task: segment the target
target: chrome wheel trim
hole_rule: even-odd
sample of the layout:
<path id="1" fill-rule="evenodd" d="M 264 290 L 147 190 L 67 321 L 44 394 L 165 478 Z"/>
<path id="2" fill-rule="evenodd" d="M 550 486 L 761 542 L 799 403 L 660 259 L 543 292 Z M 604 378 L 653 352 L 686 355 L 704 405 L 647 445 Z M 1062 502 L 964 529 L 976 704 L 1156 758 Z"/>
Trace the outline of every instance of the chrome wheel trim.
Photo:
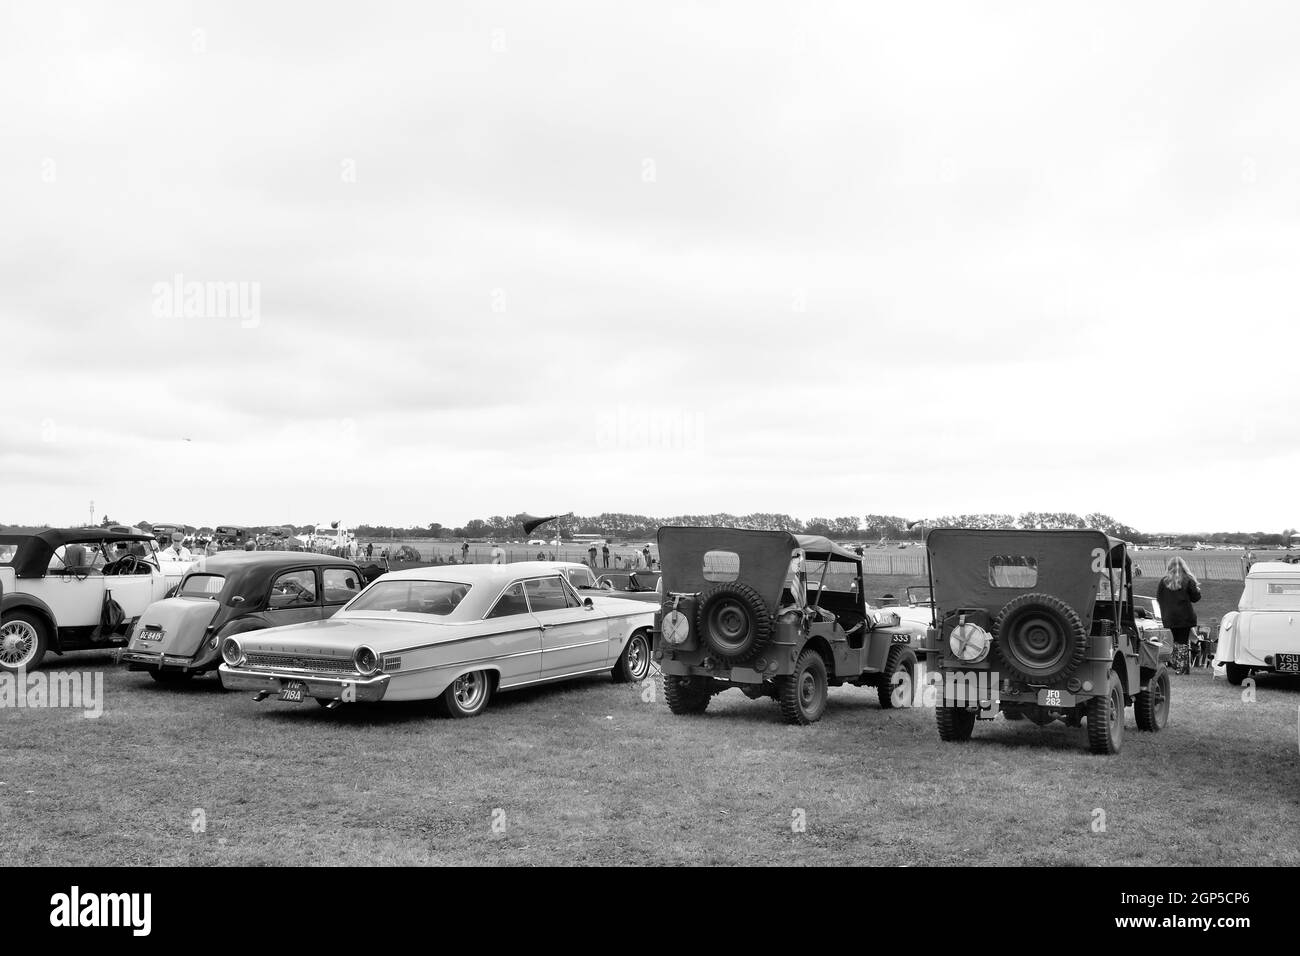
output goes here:
<path id="1" fill-rule="evenodd" d="M 486 678 L 482 672 L 472 672 L 459 677 L 453 684 L 453 695 L 457 705 L 462 711 L 471 712 L 482 706 L 486 693 Z"/>
<path id="2" fill-rule="evenodd" d="M 22 669 L 34 659 L 39 641 L 39 637 L 35 627 L 27 621 L 15 620 L 0 626 L 0 665 L 16 669 Z"/>

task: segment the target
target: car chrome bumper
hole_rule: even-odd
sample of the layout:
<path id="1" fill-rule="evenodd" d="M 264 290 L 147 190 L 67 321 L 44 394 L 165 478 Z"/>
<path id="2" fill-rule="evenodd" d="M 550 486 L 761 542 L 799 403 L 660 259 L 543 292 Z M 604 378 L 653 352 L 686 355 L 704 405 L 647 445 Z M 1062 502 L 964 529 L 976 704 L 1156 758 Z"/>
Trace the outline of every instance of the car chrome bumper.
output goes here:
<path id="1" fill-rule="evenodd" d="M 384 697 L 391 675 L 383 674 L 367 678 L 340 678 L 282 670 L 278 671 L 231 666 L 223 663 L 218 668 L 223 686 L 228 689 L 275 693 L 279 693 L 287 683 L 295 682 L 304 685 L 304 696 L 327 700 L 345 700 L 345 690 L 352 689 L 346 696 L 349 701 L 379 701 Z"/>
<path id="2" fill-rule="evenodd" d="M 128 650 L 121 654 L 120 661 L 128 665 L 128 669 L 133 671 L 165 669 L 192 670 L 204 669 L 204 665 L 197 662 L 194 658 L 137 650 Z M 207 670 L 211 667 L 209 663 Z"/>

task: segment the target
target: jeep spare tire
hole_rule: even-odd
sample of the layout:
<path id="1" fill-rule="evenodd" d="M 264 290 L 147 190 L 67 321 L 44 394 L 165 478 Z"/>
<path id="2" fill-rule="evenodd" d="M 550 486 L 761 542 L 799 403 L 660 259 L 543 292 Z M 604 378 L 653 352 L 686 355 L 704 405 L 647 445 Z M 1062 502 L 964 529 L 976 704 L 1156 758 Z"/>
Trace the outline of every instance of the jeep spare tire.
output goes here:
<path id="1" fill-rule="evenodd" d="M 1066 603 L 1051 595 L 1040 593 L 1028 593 L 1015 598 L 1003 607 L 993 621 L 993 634 L 998 655 L 1006 669 L 1021 680 L 1032 683 L 1062 679 L 1077 669 L 1084 659 L 1087 651 L 1087 635 L 1079 615 Z"/>
<path id="2" fill-rule="evenodd" d="M 701 596 L 696 617 L 697 631 L 707 649 L 720 660 L 732 665 L 742 665 L 752 660 L 771 642 L 773 635 L 773 622 L 767 605 L 757 591 L 746 585 L 734 583 L 717 584 Z"/>

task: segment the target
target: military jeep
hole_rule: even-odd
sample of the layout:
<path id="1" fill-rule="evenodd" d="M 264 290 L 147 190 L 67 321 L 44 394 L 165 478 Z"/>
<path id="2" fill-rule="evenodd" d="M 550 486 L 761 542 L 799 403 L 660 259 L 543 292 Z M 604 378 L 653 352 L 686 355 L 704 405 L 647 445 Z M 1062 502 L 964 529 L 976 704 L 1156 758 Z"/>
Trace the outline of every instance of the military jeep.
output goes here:
<path id="1" fill-rule="evenodd" d="M 906 706 L 912 701 L 917 669 L 916 650 L 928 629 L 924 625 L 900 622 L 897 615 L 871 610 L 864 599 L 861 556 L 823 537 L 787 533 L 718 528 L 664 527 L 657 532 L 662 569 L 660 610 L 656 613 L 652 653 L 664 676 L 664 692 L 671 712 L 679 715 L 703 713 L 714 695 L 734 686 L 752 699 L 775 698 L 787 723 L 806 725 L 819 720 L 826 709 L 828 687 L 846 684 L 876 687 L 881 707 Z"/>
<path id="2" fill-rule="evenodd" d="M 1139 730 L 1158 731 L 1168 724 L 1172 686 L 1166 665 L 1173 645 L 1168 629 L 1141 630 L 1136 624 L 1132 594 L 1132 568 L 1125 543 L 1093 529 L 1064 531 L 934 529 L 926 539 L 937 626 L 926 645 L 926 682 L 933 684 L 939 734 L 944 741 L 968 742 L 978 719 L 1028 720 L 1040 726 L 1059 720 L 1076 728 L 1086 721 L 1089 749 L 1096 754 L 1118 754 L 1122 745 L 1125 707 L 1132 705 Z"/>

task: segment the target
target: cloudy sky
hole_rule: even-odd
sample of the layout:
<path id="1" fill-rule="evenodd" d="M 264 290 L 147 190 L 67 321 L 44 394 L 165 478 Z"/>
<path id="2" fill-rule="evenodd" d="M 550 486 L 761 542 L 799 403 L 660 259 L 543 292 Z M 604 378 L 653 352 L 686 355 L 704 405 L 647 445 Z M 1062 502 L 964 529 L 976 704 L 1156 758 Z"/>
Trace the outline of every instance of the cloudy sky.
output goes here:
<path id="1" fill-rule="evenodd" d="M 1268 529 L 1300 524 L 1296 261 L 1300 251 L 1300 61 L 1294 48 L 1300 9 L 1281 3 L 526 3 L 5 3 L 0 27 L 0 521 L 68 523 L 107 513 L 117 521 L 445 523 L 521 511 L 938 515 L 973 511 L 1101 510 L 1143 530 Z"/>

